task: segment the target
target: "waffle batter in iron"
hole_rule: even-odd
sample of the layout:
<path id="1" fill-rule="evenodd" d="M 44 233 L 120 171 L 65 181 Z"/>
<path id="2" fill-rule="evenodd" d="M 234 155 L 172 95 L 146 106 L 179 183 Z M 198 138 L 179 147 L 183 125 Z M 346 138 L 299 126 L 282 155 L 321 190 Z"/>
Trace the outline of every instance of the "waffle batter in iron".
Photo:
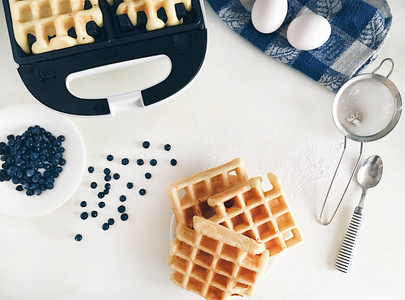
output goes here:
<path id="1" fill-rule="evenodd" d="M 82 44 L 94 43 L 94 38 L 87 33 L 86 28 L 86 24 L 90 21 L 94 21 L 99 27 L 103 27 L 103 16 L 101 10 L 98 5 L 98 0 L 16 0 L 9 0 L 15 38 L 18 44 L 26 54 L 32 53 L 37 54 Z"/>

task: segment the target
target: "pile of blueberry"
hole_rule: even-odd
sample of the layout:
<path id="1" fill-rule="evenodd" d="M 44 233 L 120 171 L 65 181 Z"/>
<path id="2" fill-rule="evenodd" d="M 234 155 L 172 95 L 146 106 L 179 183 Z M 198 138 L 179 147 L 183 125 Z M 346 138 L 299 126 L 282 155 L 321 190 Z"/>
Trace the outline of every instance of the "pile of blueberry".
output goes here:
<path id="1" fill-rule="evenodd" d="M 7 143 L 0 142 L 0 158 L 3 162 L 0 171 L 0 182 L 9 181 L 16 185 L 16 191 L 25 191 L 27 196 L 40 195 L 46 190 L 53 190 L 55 180 L 62 171 L 66 161 L 63 157 L 64 149 L 61 144 L 66 140 L 63 135 L 56 137 L 38 125 L 28 127 L 24 134 L 14 136 L 13 134 L 7 135 Z"/>
<path id="2" fill-rule="evenodd" d="M 90 183 L 90 188 L 95 190 L 95 189 L 99 188 L 97 193 L 99 209 L 103 209 L 106 205 L 105 201 L 102 199 L 109 194 L 112 186 L 112 180 L 119 180 L 121 177 L 119 173 L 113 173 L 109 167 L 105 167 L 100 169 L 103 173 L 104 178 L 104 183 L 98 183 L 94 181 Z M 117 209 L 120 215 L 120 219 L 123 221 L 127 221 L 129 217 L 125 205 L 123 204 L 127 199 L 127 195 L 120 195 L 119 198 L 120 203 Z M 114 218 L 109 218 L 106 222 L 102 224 L 101 228 L 106 231 L 115 223 Z M 80 216 L 83 221 L 89 218 L 89 212 L 83 211 Z M 130 164 L 130 160 L 126 158 L 121 159 L 121 163 L 124 167 Z M 133 182 L 127 182 L 125 187 L 129 190 L 131 190 L 135 187 Z M 145 165 L 145 161 L 142 159 L 137 159 L 135 163 L 139 166 Z M 142 187 L 138 192 L 140 196 L 144 196 L 148 192 Z M 147 150 L 150 146 L 150 142 L 144 141 L 141 146 Z M 96 218 L 98 214 L 97 210 L 92 210 L 90 213 L 91 218 Z M 106 156 L 106 160 L 110 162 L 114 161 L 114 156 L 110 154 Z M 156 159 L 149 160 L 149 164 L 154 167 L 158 163 Z M 81 241 L 83 237 L 80 233 L 75 236 L 75 241 Z M 96 171 L 93 166 L 89 166 L 87 171 L 91 174 Z M 173 167 L 177 165 L 177 160 L 171 158 L 170 163 Z M 152 178 L 152 174 L 148 172 L 143 175 L 148 180 Z M 166 144 L 163 148 L 167 151 L 171 150 L 171 144 Z M 87 201 L 83 201 L 79 204 L 84 209 L 87 205 Z"/>

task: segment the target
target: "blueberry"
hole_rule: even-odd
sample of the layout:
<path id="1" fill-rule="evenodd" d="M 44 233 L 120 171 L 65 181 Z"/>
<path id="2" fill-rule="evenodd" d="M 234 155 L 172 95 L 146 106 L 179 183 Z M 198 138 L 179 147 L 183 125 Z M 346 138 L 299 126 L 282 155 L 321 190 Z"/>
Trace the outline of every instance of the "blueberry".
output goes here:
<path id="1" fill-rule="evenodd" d="M 93 173 L 94 171 L 94 167 L 90 166 L 89 168 L 88 166 L 88 171 L 89 173 Z"/>
<path id="2" fill-rule="evenodd" d="M 104 198 L 105 194 L 103 192 L 99 192 L 97 195 L 99 199 L 100 199 Z"/>
<path id="3" fill-rule="evenodd" d="M 108 161 L 112 161 L 114 158 L 114 156 L 110 154 L 111 155 L 107 155 L 107 159 Z"/>
<path id="4" fill-rule="evenodd" d="M 81 234 L 77 234 L 74 239 L 77 241 L 81 241 L 82 239 L 82 235 Z"/>
<path id="5" fill-rule="evenodd" d="M 66 164 L 66 160 L 63 158 L 62 157 L 59 161 L 59 165 L 64 166 Z M 93 170 L 94 172 L 94 167 Z M 90 173 L 92 173 L 91 171 Z"/>
<path id="6" fill-rule="evenodd" d="M 119 198 L 119 199 L 121 202 L 125 202 L 126 200 L 127 199 L 125 195 L 121 195 Z"/>
<path id="7" fill-rule="evenodd" d="M 96 218 L 98 215 L 97 211 L 92 211 L 91 213 L 91 217 Z"/>
<path id="8" fill-rule="evenodd" d="M 50 183 L 48 183 L 47 185 L 46 183 L 46 188 L 50 190 L 52 190 L 54 188 L 54 184 Z"/>
<path id="9" fill-rule="evenodd" d="M 105 189 L 110 189 L 111 188 L 111 184 L 109 183 L 107 183 L 104 185 Z"/>
<path id="10" fill-rule="evenodd" d="M 117 180 L 121 177 L 120 176 L 118 173 L 115 173 L 113 176 L 114 179 Z"/>
<path id="11" fill-rule="evenodd" d="M 87 212 L 83 212 L 83 214 L 82 212 L 80 216 L 82 220 L 84 220 L 88 218 L 88 213 Z"/>
<path id="12" fill-rule="evenodd" d="M 57 139 L 60 143 L 61 142 L 65 141 L 65 136 L 61 135 L 57 137 Z"/>
<path id="13" fill-rule="evenodd" d="M 34 191 L 35 195 L 39 196 L 40 195 L 42 194 L 42 190 L 40 188 L 36 188 Z"/>
<path id="14" fill-rule="evenodd" d="M 104 230 L 108 230 L 109 228 L 109 224 L 108 223 L 104 223 L 102 226 L 103 231 Z"/>
<path id="15" fill-rule="evenodd" d="M 171 149 L 171 145 L 170 144 L 166 144 L 164 147 L 164 148 L 166 151 L 170 151 Z"/>
<path id="16" fill-rule="evenodd" d="M 81 207 L 86 207 L 87 206 L 87 202 L 86 201 L 82 201 L 80 204 Z"/>
<path id="17" fill-rule="evenodd" d="M 150 142 L 146 141 L 144 141 L 142 145 L 144 146 L 142 147 L 146 149 L 150 147 Z"/>
<path id="18" fill-rule="evenodd" d="M 157 165 L 157 163 L 156 159 L 152 159 L 151 161 L 150 159 L 150 165 L 155 166 Z"/>
<path id="19" fill-rule="evenodd" d="M 143 196 L 146 194 L 146 190 L 144 189 L 140 189 L 139 192 L 140 195 Z"/>
<path id="20" fill-rule="evenodd" d="M 140 166 L 144 164 L 144 163 L 143 159 L 138 159 L 137 162 L 138 165 Z"/>
<path id="21" fill-rule="evenodd" d="M 111 173 L 111 170 L 109 168 L 105 168 L 103 171 L 105 175 L 106 174 L 107 175 Z"/>
<path id="22" fill-rule="evenodd" d="M 7 140 L 14 140 L 15 136 L 14 138 L 14 135 L 11 134 L 7 136 Z"/>
<path id="23" fill-rule="evenodd" d="M 96 182 L 92 182 L 90 185 L 91 188 L 93 189 L 97 188 L 97 183 Z"/>
<path id="24" fill-rule="evenodd" d="M 124 221 L 128 220 L 128 214 L 124 213 L 120 216 L 120 217 L 122 221 Z"/>
<path id="25" fill-rule="evenodd" d="M 128 165 L 129 161 L 129 159 L 128 158 L 124 158 L 124 160 L 123 158 L 121 162 L 122 164 L 123 165 Z"/>
<path id="26" fill-rule="evenodd" d="M 111 219 L 108 219 L 108 223 L 109 225 L 113 225 L 115 222 L 113 218 L 109 218 Z"/>
<path id="27" fill-rule="evenodd" d="M 132 182 L 128 182 L 127 184 L 127 188 L 130 189 L 134 188 L 133 187 L 133 183 Z"/>
<path id="28" fill-rule="evenodd" d="M 34 191 L 32 189 L 28 189 L 26 192 L 27 197 L 28 196 L 30 196 L 34 195 Z"/>
<path id="29" fill-rule="evenodd" d="M 108 182 L 109 181 L 111 180 L 111 176 L 109 175 L 105 175 L 104 180 Z"/>
<path id="30" fill-rule="evenodd" d="M 16 188 L 17 191 L 23 191 L 24 189 L 22 185 L 18 185 Z"/>
<path id="31" fill-rule="evenodd" d="M 104 195 L 110 194 L 109 193 L 109 189 L 104 189 L 103 191 Z"/>
<path id="32" fill-rule="evenodd" d="M 177 160 L 175 159 L 171 159 L 170 163 L 172 166 L 176 166 L 177 164 Z"/>
<path id="33" fill-rule="evenodd" d="M 124 213 L 126 209 L 125 206 L 122 205 L 117 208 L 118 212 L 123 213 Z"/>
<path id="34" fill-rule="evenodd" d="M 102 201 L 98 203 L 98 205 L 100 208 L 104 208 L 105 206 L 105 202 Z"/>
<path id="35" fill-rule="evenodd" d="M 149 179 L 153 176 L 149 173 L 145 173 L 145 178 L 147 179 Z"/>

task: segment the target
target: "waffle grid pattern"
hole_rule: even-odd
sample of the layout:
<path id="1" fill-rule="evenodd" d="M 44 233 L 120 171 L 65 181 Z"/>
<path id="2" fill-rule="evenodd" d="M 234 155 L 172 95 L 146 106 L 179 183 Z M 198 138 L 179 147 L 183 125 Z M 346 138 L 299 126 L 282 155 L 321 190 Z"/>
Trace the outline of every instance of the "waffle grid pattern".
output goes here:
<path id="1" fill-rule="evenodd" d="M 236 232 L 244 235 L 264 244 L 269 251 L 270 256 L 274 256 L 289 247 L 302 241 L 302 237 L 296 225 L 290 210 L 282 194 L 280 185 L 277 176 L 268 172 L 268 177 L 273 187 L 270 191 L 264 192 L 261 186 L 262 178 L 254 178 L 244 185 L 238 186 L 212 197 L 208 200 L 208 204 L 216 209 L 217 214 L 210 218 L 211 221 L 224 226 Z"/>
<path id="2" fill-rule="evenodd" d="M 256 255 L 250 253 L 244 249 L 237 248 L 221 240 L 216 239 L 215 234 L 221 226 L 201 218 L 195 216 L 194 221 L 209 224 L 209 230 L 212 234 L 202 234 L 197 226 L 194 230 L 187 228 L 183 221 L 178 225 L 177 232 L 177 237 L 172 244 L 170 249 L 169 264 L 172 268 L 173 272 L 170 278 L 174 283 L 207 299 L 228 299 L 233 295 L 252 295 L 255 286 L 268 263 L 269 255 L 266 251 Z M 232 238 L 236 240 L 240 239 L 239 235 L 231 231 L 227 230 L 228 239 Z"/>
<path id="3" fill-rule="evenodd" d="M 17 42 L 24 52 L 37 54 L 59 49 L 70 47 L 80 44 L 85 44 L 94 42 L 94 38 L 89 35 L 86 30 L 86 23 L 93 20 L 99 27 L 103 27 L 103 16 L 98 4 L 98 0 L 88 0 L 92 7 L 85 9 L 85 0 L 4 0 L 9 1 L 13 24 L 14 34 Z M 35 38 L 35 42 L 30 43 L 27 35 L 31 35 Z M 74 27 L 75 37 L 67 32 Z"/>
<path id="4" fill-rule="evenodd" d="M 178 223 L 182 220 L 185 220 L 186 226 L 192 228 L 193 224 L 192 219 L 194 215 L 202 216 L 208 219 L 217 213 L 215 209 L 207 204 L 207 200 L 212 196 L 222 192 L 232 187 L 248 182 L 248 177 L 242 159 L 236 159 L 226 164 L 200 173 L 173 183 L 168 186 L 168 193 L 176 219 Z"/>
<path id="5" fill-rule="evenodd" d="M 146 29 L 149 31 L 158 29 L 162 28 L 166 26 L 173 26 L 178 25 L 182 23 L 182 18 L 180 21 L 177 17 L 175 5 L 179 3 L 183 3 L 186 10 L 191 12 L 192 5 L 190 0 L 124 0 L 118 7 L 116 12 L 118 16 L 119 15 L 127 14 L 129 19 L 134 27 L 137 25 L 137 13 L 141 11 L 145 12 L 147 18 Z M 165 22 L 158 17 L 158 10 L 162 8 L 164 9 L 167 17 L 167 21 Z M 114 0 L 108 0 L 109 4 L 112 5 Z"/>

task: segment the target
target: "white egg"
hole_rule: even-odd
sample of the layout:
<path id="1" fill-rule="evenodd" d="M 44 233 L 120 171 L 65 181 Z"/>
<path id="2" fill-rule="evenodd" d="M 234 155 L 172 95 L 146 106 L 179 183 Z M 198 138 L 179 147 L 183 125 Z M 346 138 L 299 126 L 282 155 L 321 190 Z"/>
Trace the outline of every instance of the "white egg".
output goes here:
<path id="1" fill-rule="evenodd" d="M 321 16 L 312 14 L 310 15 L 303 15 L 296 18 L 291 22 L 287 30 L 287 38 L 289 43 L 294 47 L 300 50 L 312 50 L 317 48 L 321 46 L 329 39 L 331 32 L 331 27 L 329 23 L 326 19 Z"/>
<path id="2" fill-rule="evenodd" d="M 277 30 L 283 23 L 286 17 L 288 8 L 288 0 L 256 0 L 252 8 L 251 17 L 253 25 L 259 32 L 264 33 L 271 33 Z"/>

